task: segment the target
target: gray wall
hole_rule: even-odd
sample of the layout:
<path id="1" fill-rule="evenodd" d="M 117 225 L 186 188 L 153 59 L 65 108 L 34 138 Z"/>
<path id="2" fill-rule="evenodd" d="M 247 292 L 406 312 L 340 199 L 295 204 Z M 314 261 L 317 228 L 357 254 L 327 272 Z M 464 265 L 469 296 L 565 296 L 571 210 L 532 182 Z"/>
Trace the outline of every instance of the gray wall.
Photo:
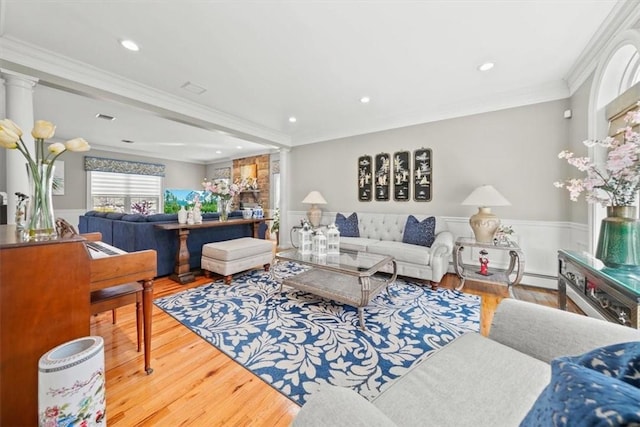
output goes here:
<path id="1" fill-rule="evenodd" d="M 205 165 L 139 156 L 92 149 L 85 153 L 79 153 L 67 152 L 58 159 L 65 161 L 65 196 L 53 196 L 54 209 L 86 209 L 87 180 L 84 168 L 84 156 L 89 156 L 163 164 L 166 165 L 164 183 L 164 188 L 200 189 L 202 180 L 205 176 Z"/>
<path id="2" fill-rule="evenodd" d="M 291 210 L 306 211 L 309 207 L 299 202 L 312 190 L 319 190 L 328 202 L 322 210 L 346 212 L 392 212 L 433 214 L 447 216 L 471 216 L 478 208 L 460 204 L 473 189 L 483 184 L 492 184 L 511 202 L 511 206 L 493 208 L 500 218 L 531 220 L 566 221 L 569 217 L 569 203 L 565 193 L 553 186 L 553 182 L 566 176 L 566 167 L 556 156 L 569 142 L 569 120 L 563 118 L 563 111 L 569 108 L 570 100 L 566 99 L 521 107 L 345 138 L 293 148 L 291 152 Z M 412 151 L 422 147 L 431 148 L 433 152 L 433 196 L 431 202 L 359 202 L 357 198 L 357 158 L 365 154 L 374 155 L 381 152 L 391 153 L 402 150 Z"/>
<path id="3" fill-rule="evenodd" d="M 572 117 L 570 121 L 569 138 L 569 142 L 566 149 L 573 152 L 578 156 L 587 156 L 588 152 L 587 148 L 582 142 L 588 138 L 588 123 L 589 101 L 591 87 L 593 79 L 592 74 L 580 87 L 573 95 L 570 100 L 570 107 L 572 111 Z M 570 214 L 569 219 L 573 222 L 586 224 L 588 221 L 588 205 L 585 201 L 583 196 L 576 202 L 570 202 Z M 579 171 L 574 167 L 569 166 L 566 161 L 562 161 L 565 166 L 565 170 L 563 178 L 578 177 L 580 178 L 586 175 Z M 564 190 L 565 197 L 568 199 L 568 192 Z"/>

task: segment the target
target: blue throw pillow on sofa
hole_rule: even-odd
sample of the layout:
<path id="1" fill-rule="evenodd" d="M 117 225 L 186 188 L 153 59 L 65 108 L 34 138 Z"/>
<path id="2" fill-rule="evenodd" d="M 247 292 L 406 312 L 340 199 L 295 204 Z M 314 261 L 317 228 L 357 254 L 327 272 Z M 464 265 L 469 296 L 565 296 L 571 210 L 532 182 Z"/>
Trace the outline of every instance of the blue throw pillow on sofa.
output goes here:
<path id="1" fill-rule="evenodd" d="M 550 383 L 542 392 L 520 425 L 522 427 L 555 425 L 560 426 L 594 426 L 627 425 L 640 422 L 640 388 L 637 387 L 640 370 L 640 341 L 603 347 L 575 357 L 561 357 L 551 361 L 552 375 Z"/>
<path id="2" fill-rule="evenodd" d="M 146 222 L 146 218 L 144 215 L 140 214 L 125 214 L 121 219 L 122 221 L 135 222 Z"/>
<path id="3" fill-rule="evenodd" d="M 418 245 L 422 246 L 431 247 L 435 239 L 435 230 L 436 218 L 432 216 L 420 221 L 412 215 L 409 215 L 406 222 L 403 235 L 403 243 Z"/>
<path id="4" fill-rule="evenodd" d="M 358 225 L 358 220 L 357 213 L 355 212 L 348 217 L 345 217 L 342 213 L 336 213 L 335 224 L 340 232 L 340 237 L 360 237 Z"/>
<path id="5" fill-rule="evenodd" d="M 154 214 L 146 216 L 146 221 L 149 222 L 160 222 L 173 221 L 177 221 L 177 214 L 173 214 L 157 213 L 159 214 Z"/>

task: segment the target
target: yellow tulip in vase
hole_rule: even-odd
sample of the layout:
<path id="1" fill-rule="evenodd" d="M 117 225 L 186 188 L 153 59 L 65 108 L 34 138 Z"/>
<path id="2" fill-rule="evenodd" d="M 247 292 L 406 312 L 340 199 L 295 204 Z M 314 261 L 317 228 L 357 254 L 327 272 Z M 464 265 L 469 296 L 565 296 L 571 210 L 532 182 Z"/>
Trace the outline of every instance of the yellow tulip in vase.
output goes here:
<path id="1" fill-rule="evenodd" d="M 56 236 L 52 197 L 54 162 L 65 151 L 81 152 L 90 150 L 89 144 L 83 138 L 76 138 L 63 143 L 58 142 L 50 144 L 45 148 L 45 140 L 53 138 L 56 127 L 49 121 L 37 120 L 31 133 L 35 141 L 35 156 L 34 158 L 22 138 L 23 133 L 20 127 L 9 119 L 0 120 L 0 146 L 7 149 L 16 149 L 28 160 L 26 165 L 29 179 L 30 193 L 28 202 L 26 230 L 29 240 L 48 240 Z"/>

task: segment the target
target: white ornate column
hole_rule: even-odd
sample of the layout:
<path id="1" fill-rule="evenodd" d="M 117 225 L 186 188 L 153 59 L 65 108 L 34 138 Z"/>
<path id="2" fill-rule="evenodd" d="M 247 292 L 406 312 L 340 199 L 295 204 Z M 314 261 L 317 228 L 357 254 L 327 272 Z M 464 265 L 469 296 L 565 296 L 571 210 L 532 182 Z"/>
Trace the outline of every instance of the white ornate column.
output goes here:
<path id="1" fill-rule="evenodd" d="M 291 229 L 289 216 L 290 206 L 290 178 L 289 174 L 290 168 L 290 149 L 286 148 L 279 148 L 280 157 L 279 164 L 280 170 L 280 246 L 285 247 L 291 247 L 290 234 Z"/>
<path id="2" fill-rule="evenodd" d="M 34 143 L 31 133 L 34 121 L 33 102 L 33 89 L 39 79 L 0 68 L 1 76 L 4 80 L 6 99 L 6 117 L 15 122 L 23 131 L 23 140 L 30 152 L 34 152 Z M 18 150 L 7 150 L 6 157 L 6 178 L 8 199 L 7 214 L 8 224 L 15 224 L 16 192 L 29 193 L 29 185 L 26 167 L 26 160 Z"/>

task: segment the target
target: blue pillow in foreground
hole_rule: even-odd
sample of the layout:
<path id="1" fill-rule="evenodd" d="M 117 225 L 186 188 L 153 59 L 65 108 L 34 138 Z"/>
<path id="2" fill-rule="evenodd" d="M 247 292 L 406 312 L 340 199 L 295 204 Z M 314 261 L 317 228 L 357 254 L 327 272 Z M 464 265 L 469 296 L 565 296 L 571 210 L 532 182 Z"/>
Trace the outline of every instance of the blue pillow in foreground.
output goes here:
<path id="1" fill-rule="evenodd" d="M 609 426 L 634 425 L 640 423 L 640 390 L 637 386 L 637 374 L 640 370 L 640 341 L 603 347 L 576 357 L 561 357 L 551 361 L 552 375 L 550 383 L 542 392 L 520 425 L 522 427 L 541 426 Z"/>
<path id="2" fill-rule="evenodd" d="M 630 384 L 635 387 L 640 389 L 640 341 L 621 343 L 598 348 L 579 356 L 571 357 L 572 361 L 578 364 L 599 372 L 608 376 L 621 380 Z"/>
<path id="3" fill-rule="evenodd" d="M 340 237 L 360 237 L 358 225 L 358 220 L 357 213 L 355 212 L 348 217 L 345 217 L 342 213 L 336 213 L 335 224 L 340 232 Z"/>
<path id="4" fill-rule="evenodd" d="M 436 218 L 432 216 L 420 221 L 412 215 L 409 215 L 406 222 L 403 235 L 403 243 L 431 247 L 435 239 L 435 230 Z"/>

